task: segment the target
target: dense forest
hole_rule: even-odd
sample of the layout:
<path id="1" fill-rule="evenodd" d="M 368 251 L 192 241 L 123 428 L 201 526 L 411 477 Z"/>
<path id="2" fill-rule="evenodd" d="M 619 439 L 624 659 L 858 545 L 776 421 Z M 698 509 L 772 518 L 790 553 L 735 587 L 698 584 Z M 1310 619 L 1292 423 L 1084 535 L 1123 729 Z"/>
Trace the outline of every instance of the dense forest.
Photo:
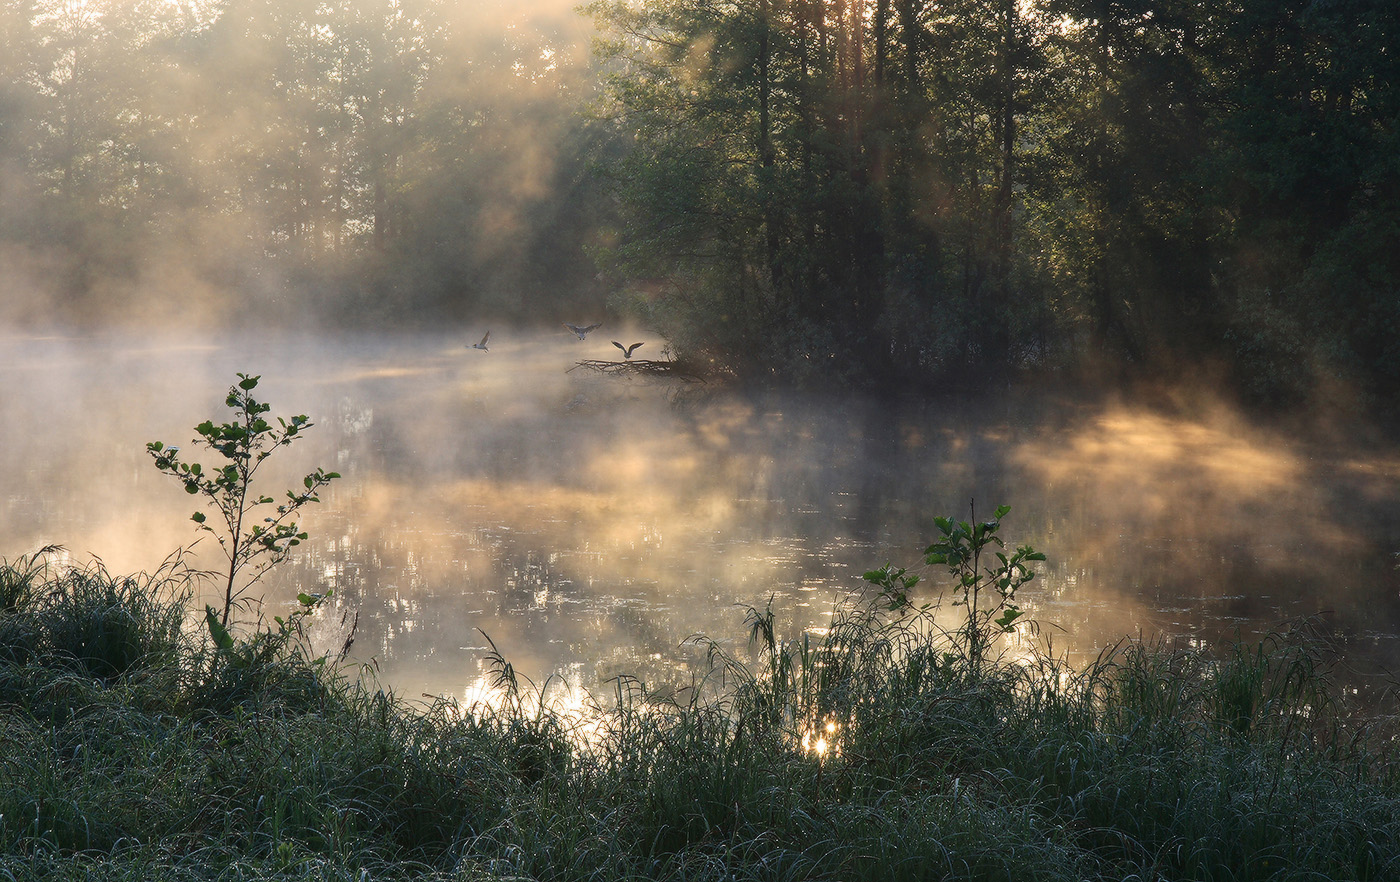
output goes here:
<path id="1" fill-rule="evenodd" d="M 192 0 L 0 0 L 0 239 L 13 321 L 61 315 L 109 321 L 167 319 L 183 323 L 296 321 L 429 324 L 482 312 L 521 318 L 541 309 L 540 299 L 603 298 L 584 247 L 600 197 L 588 193 L 586 107 L 589 21 L 568 7 L 444 3 L 437 0 Z"/>
<path id="2" fill-rule="evenodd" d="M 1285 403 L 1346 383 L 1384 401 L 1400 386 L 1400 5 L 1388 0 L 754 0 L 601 0 L 579 12 L 559 4 L 463 4 L 431 0 L 0 0 L 0 263 L 6 295 L 0 318 L 136 320 L 439 324 L 483 315 L 519 323 L 629 314 L 665 335 L 676 355 L 756 378 L 923 387 L 1086 366 L 1148 371 L 1212 365 L 1254 401 Z"/>

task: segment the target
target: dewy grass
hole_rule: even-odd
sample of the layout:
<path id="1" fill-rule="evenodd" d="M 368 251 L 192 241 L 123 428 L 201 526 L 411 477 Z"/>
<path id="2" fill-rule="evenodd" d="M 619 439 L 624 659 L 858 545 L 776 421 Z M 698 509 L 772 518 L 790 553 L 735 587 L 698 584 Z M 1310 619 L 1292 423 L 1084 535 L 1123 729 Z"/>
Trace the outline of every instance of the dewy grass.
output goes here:
<path id="1" fill-rule="evenodd" d="M 653 690 L 624 679 L 585 737 L 496 657 L 510 701 L 465 709 L 446 699 L 418 706 L 311 655 L 294 631 L 241 633 L 226 647 L 183 621 L 192 612 L 177 579 L 115 577 L 96 567 L 74 570 L 23 560 L 0 567 L 0 586 L 23 586 L 0 611 L 0 715 L 0 879 L 100 879 L 999 880 L 1379 880 L 1400 878 L 1400 765 L 1380 722 L 1350 717 L 1328 684 L 1315 642 L 1296 631 L 1215 656 L 1129 640 L 1080 671 L 1046 655 L 1015 663 L 994 654 L 994 644 L 935 628 L 930 612 L 888 603 L 889 594 L 850 602 L 825 636 L 784 642 L 769 610 L 752 612 L 750 652 L 732 656 L 710 642 L 712 665 L 684 688 Z"/>

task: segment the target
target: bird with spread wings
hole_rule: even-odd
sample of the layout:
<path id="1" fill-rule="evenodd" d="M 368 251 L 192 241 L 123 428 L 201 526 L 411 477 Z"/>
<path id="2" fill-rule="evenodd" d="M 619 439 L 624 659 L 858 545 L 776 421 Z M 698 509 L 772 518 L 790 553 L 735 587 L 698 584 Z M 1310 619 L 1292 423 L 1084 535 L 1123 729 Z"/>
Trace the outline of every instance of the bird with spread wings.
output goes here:
<path id="1" fill-rule="evenodd" d="M 587 326 L 580 326 L 565 322 L 564 326 L 577 336 L 579 340 L 584 340 L 590 332 L 594 331 L 602 326 L 601 322 L 592 324 Z"/>

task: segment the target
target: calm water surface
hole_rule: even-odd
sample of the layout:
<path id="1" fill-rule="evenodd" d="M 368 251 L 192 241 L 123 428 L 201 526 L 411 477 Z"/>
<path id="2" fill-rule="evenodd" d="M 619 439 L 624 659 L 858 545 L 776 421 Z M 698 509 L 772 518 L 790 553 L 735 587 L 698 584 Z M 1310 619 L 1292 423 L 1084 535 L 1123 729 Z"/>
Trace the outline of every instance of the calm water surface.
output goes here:
<path id="1" fill-rule="evenodd" d="M 304 440 L 274 457 L 264 488 L 274 497 L 318 465 L 343 473 L 303 523 L 312 541 L 264 586 L 272 613 L 300 590 L 336 589 L 316 631 L 326 646 L 337 644 L 358 615 L 352 656 L 377 666 L 381 680 L 403 692 L 473 696 L 482 688 L 488 635 L 519 671 L 538 681 L 555 672 L 590 690 L 619 673 L 668 680 L 693 656 L 684 639 L 698 632 L 742 644 L 744 606 L 772 603 L 791 634 L 823 627 L 836 600 L 861 585 L 860 573 L 888 561 L 914 567 L 933 533 L 933 517 L 1011 505 L 1003 534 L 1050 555 L 1022 604 L 1057 649 L 1085 658 L 1127 634 L 1210 645 L 1312 615 L 1341 650 L 1345 670 L 1371 674 L 1400 664 L 1400 448 L 1353 442 L 1354 435 L 1260 430 L 1220 406 L 1075 402 L 1025 394 L 990 400 L 896 406 L 848 398 L 747 397 L 578 369 L 581 360 L 621 358 L 609 340 L 647 341 L 636 357 L 659 356 L 660 340 L 605 328 L 580 342 L 561 326 L 557 332 L 494 330 L 489 353 L 466 348 L 481 335 L 156 339 L 0 336 L 0 556 L 13 557 L 59 542 L 76 563 L 98 557 L 116 573 L 155 568 L 171 550 L 194 541 L 193 499 L 153 469 L 143 447 L 150 439 L 188 446 L 195 423 L 226 415 L 222 397 L 238 371 L 264 375 L 259 390 L 276 415 L 308 414 L 316 425 Z M 921 590 L 933 600 L 944 582 L 931 570 Z M 210 567 L 215 549 L 203 542 L 194 549 Z"/>

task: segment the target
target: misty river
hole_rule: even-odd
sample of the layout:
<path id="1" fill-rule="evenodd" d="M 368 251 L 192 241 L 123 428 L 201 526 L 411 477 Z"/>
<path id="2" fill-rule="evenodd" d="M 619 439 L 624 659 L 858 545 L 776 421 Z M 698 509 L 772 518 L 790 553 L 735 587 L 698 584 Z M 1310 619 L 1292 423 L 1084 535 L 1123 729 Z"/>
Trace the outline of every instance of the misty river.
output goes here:
<path id="1" fill-rule="evenodd" d="M 315 426 L 271 460 L 262 490 L 276 497 L 318 465 L 342 474 L 302 520 L 311 540 L 263 584 L 267 614 L 282 612 L 299 590 L 335 590 L 314 631 L 325 646 L 337 646 L 358 615 L 351 659 L 372 664 L 382 682 L 412 697 L 426 692 L 470 698 L 482 689 L 488 636 L 520 672 L 539 682 L 552 673 L 590 690 L 619 673 L 667 681 L 696 655 L 685 638 L 700 633 L 743 645 L 744 606 L 772 603 L 789 636 L 824 627 L 837 600 L 861 585 L 861 573 L 889 561 L 925 573 L 919 597 L 933 601 L 948 584 L 942 573 L 918 566 L 938 517 L 1011 506 L 1002 531 L 1009 544 L 1032 544 L 1050 558 L 1020 597 L 1041 643 L 1083 659 L 1127 635 L 1211 646 L 1310 615 L 1341 650 L 1344 670 L 1372 674 L 1400 663 L 1400 448 L 1344 430 L 1297 432 L 1253 426 L 1228 408 L 1164 393 L 1150 404 L 1016 393 L 988 399 L 898 405 L 840 396 L 751 396 L 641 377 L 606 376 L 576 365 L 584 359 L 621 359 L 611 341 L 645 343 L 635 357 L 661 357 L 662 340 L 606 326 L 582 341 L 560 328 L 493 332 L 488 352 L 469 348 L 482 334 L 371 335 L 334 333 L 224 338 L 0 336 L 0 557 L 13 558 L 57 542 L 75 564 L 98 558 L 114 573 L 150 570 L 198 535 L 189 518 L 198 501 L 153 468 L 144 444 L 161 439 L 208 465 L 213 455 L 189 445 L 197 422 L 227 419 L 223 398 L 237 371 L 263 375 L 257 394 L 278 415 L 308 414 Z M 194 547 L 201 565 L 218 567 L 217 548 L 207 539 Z"/>

